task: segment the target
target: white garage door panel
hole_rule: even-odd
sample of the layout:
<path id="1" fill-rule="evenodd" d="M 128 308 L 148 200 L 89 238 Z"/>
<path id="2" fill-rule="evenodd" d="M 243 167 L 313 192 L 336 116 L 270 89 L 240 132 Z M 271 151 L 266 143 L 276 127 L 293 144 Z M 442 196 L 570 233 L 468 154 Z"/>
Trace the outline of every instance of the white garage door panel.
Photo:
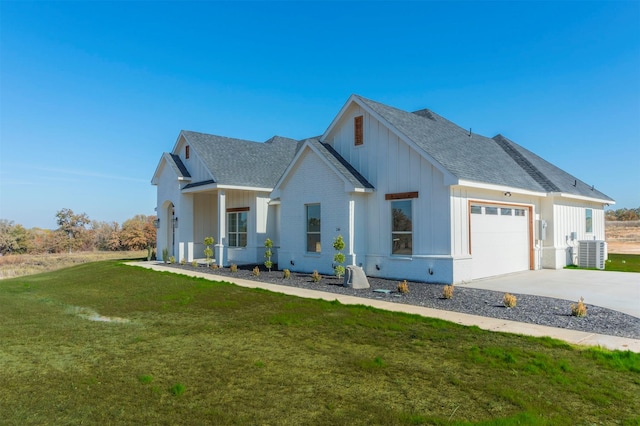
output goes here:
<path id="1" fill-rule="evenodd" d="M 529 225 L 528 210 L 524 208 L 524 216 L 515 216 L 513 208 L 503 213 L 501 208 L 496 208 L 497 214 L 486 214 L 487 206 L 483 206 L 481 214 L 471 214 L 471 247 L 473 262 L 473 279 L 529 270 Z"/>

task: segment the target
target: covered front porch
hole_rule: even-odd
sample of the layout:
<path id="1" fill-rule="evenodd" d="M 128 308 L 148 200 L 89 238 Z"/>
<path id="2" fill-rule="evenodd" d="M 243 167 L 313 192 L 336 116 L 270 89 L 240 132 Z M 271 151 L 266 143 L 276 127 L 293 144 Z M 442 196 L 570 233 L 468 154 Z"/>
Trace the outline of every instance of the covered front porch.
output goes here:
<path id="1" fill-rule="evenodd" d="M 183 260 L 188 262 L 205 260 L 204 248 L 204 238 L 213 237 L 213 257 L 217 266 L 227 266 L 231 264 L 248 264 L 264 262 L 264 241 L 269 237 L 274 243 L 272 261 L 277 262 L 277 248 L 279 244 L 279 205 L 270 202 L 268 188 L 263 191 L 240 188 L 221 188 L 212 183 L 207 185 L 187 186 L 183 188 L 176 200 L 166 200 L 158 213 L 158 249 L 160 254 L 164 247 L 178 262 Z"/>

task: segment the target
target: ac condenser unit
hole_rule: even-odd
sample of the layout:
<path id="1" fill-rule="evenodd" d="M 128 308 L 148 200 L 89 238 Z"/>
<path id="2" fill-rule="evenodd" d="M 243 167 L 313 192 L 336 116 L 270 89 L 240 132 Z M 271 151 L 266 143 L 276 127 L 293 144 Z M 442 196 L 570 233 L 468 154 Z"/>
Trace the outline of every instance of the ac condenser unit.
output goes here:
<path id="1" fill-rule="evenodd" d="M 607 258 L 607 245 L 605 241 L 599 240 L 584 240 L 582 241 L 578 241 L 578 266 L 585 268 L 590 268 L 605 269 L 605 262 Z"/>

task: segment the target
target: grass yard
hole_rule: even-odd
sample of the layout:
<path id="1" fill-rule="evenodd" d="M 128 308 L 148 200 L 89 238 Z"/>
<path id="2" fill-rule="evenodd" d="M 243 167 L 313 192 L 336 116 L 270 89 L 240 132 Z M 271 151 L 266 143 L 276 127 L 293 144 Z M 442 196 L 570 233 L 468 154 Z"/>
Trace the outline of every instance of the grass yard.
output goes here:
<path id="1" fill-rule="evenodd" d="M 605 265 L 605 270 L 610 271 L 633 272 L 640 272 L 640 255 L 626 254 L 613 254 L 609 253 L 608 256 L 608 260 Z"/>
<path id="2" fill-rule="evenodd" d="M 628 254 L 616 254 L 608 253 L 608 259 L 605 263 L 605 271 L 630 272 L 640 272 L 640 255 Z M 582 268 L 576 265 L 569 265 L 564 268 L 567 269 L 577 269 L 600 270 L 596 268 Z"/>
<path id="3" fill-rule="evenodd" d="M 539 425 L 640 424 L 640 354 L 574 348 L 557 341 L 488 332 L 433 319 L 306 299 L 127 266 L 112 260 L 80 265 L 50 273 L 0 281 L 0 423 L 12 425 L 47 424 L 225 424 L 303 425 L 532 424 Z"/>
<path id="4" fill-rule="evenodd" d="M 147 255 L 147 250 L 141 250 L 139 251 L 127 251 L 109 252 L 101 251 L 47 254 L 19 254 L 0 256 L 0 279 L 17 277 L 39 273 L 47 272 L 72 266 L 78 264 L 110 259 L 146 259 Z"/>

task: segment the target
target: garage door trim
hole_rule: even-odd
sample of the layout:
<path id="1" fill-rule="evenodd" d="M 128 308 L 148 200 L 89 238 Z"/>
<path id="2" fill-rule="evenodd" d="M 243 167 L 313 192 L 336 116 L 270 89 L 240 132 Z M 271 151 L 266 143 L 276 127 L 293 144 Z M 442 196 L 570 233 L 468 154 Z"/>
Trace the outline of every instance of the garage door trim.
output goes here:
<path id="1" fill-rule="evenodd" d="M 535 268 L 534 260 L 533 235 L 533 206 L 531 205 L 518 204 L 514 203 L 494 202 L 486 200 L 468 199 L 468 230 L 469 254 L 472 255 L 472 241 L 471 218 L 471 208 L 472 204 L 476 204 L 494 206 L 506 206 L 513 208 L 527 209 L 529 221 L 528 226 L 528 235 L 529 245 L 528 249 L 529 253 L 529 270 L 534 270 Z"/>

